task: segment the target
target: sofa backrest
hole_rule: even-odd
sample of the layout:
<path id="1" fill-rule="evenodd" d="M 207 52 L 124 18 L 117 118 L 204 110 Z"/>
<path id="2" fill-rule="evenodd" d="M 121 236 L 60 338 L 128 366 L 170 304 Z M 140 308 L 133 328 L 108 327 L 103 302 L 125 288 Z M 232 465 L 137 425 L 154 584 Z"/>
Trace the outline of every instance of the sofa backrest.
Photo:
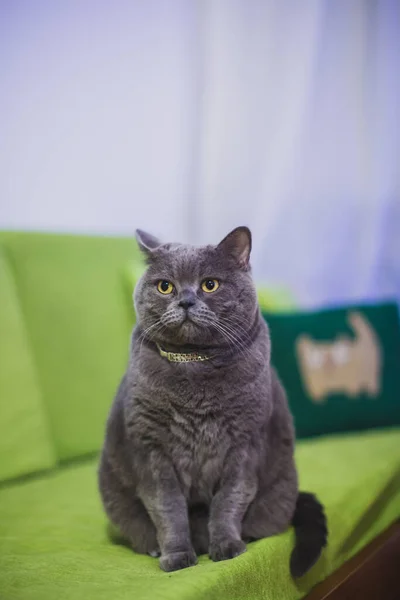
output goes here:
<path id="1" fill-rule="evenodd" d="M 13 274 L 5 252 L 0 247 L 0 481 L 27 474 L 33 471 L 45 469 L 55 465 L 56 459 L 47 416 L 44 405 L 33 353 L 21 307 Z"/>
<path id="2" fill-rule="evenodd" d="M 20 313 L 19 319 L 21 331 L 25 332 L 31 371 L 31 389 L 26 391 L 14 386 L 13 378 L 5 379 L 0 388 L 0 407 L 6 406 L 10 389 L 13 390 L 16 411 L 26 410 L 18 406 L 22 397 L 39 411 L 39 399 L 41 404 L 41 426 L 36 415 L 37 438 L 44 439 L 43 431 L 46 427 L 57 458 L 62 461 L 87 454 L 99 449 L 102 442 L 106 417 L 128 357 L 129 341 L 133 318 L 133 311 L 125 283 L 124 273 L 130 261 L 139 260 L 139 253 L 134 239 L 30 233 L 2 232 L 0 236 L 0 248 L 7 257 L 5 262 L 9 279 L 12 275 L 15 299 L 9 297 L 8 304 Z M 6 328 L 2 331 L 1 349 L 5 351 L 16 343 L 15 331 Z M 0 420 L 0 439 L 7 424 Z M 25 367 L 21 366 L 16 375 L 20 372 L 26 380 Z M 9 414 L 7 422 L 15 421 L 18 416 Z M 47 465 L 51 463 L 48 452 Z"/>

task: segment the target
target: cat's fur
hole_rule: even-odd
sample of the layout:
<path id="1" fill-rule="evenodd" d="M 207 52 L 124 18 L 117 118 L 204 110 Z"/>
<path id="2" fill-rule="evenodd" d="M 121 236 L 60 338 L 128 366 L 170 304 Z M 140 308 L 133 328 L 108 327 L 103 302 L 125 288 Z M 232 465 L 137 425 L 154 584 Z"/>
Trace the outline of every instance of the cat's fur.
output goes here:
<path id="1" fill-rule="evenodd" d="M 161 557 L 160 565 L 167 572 L 196 564 L 196 555 L 208 552 L 213 560 L 231 559 L 246 550 L 245 542 L 283 532 L 293 522 L 296 533 L 296 545 L 291 558 L 291 575 L 300 576 L 314 564 L 326 542 L 326 523 L 322 508 L 313 495 L 298 493 L 296 466 L 293 459 L 294 430 L 284 391 L 270 364 L 270 341 L 268 328 L 260 313 L 249 265 L 251 238 L 249 230 L 243 226 L 233 231 L 217 246 L 195 247 L 183 245 L 162 245 L 150 235 L 138 232 L 139 246 L 147 254 L 149 267 L 135 289 L 137 325 L 133 333 L 129 366 L 121 383 L 109 416 L 99 472 L 99 483 L 105 511 L 135 551 Z M 155 341 L 167 350 L 183 353 L 196 351 L 211 357 L 209 361 L 178 364 L 161 357 Z M 212 277 L 220 281 L 219 290 L 208 294 L 201 290 L 201 281 Z M 157 282 L 164 279 L 175 283 L 174 293 L 165 296 L 157 291 Z"/>

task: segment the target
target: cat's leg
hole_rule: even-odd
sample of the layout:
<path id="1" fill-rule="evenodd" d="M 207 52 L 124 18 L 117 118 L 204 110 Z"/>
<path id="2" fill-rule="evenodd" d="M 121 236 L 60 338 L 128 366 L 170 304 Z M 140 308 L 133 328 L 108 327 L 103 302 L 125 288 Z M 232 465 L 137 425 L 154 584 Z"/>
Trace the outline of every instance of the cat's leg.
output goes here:
<path id="1" fill-rule="evenodd" d="M 238 448 L 232 452 L 225 464 L 220 487 L 212 499 L 210 508 L 209 529 L 210 540 L 209 553 L 212 560 L 217 561 L 229 559 L 239 555 L 246 550 L 246 546 L 242 539 L 241 531 L 243 518 L 251 502 L 255 497 L 257 486 L 256 476 L 252 467 L 255 463 L 254 457 L 250 457 L 247 448 Z"/>
<path id="2" fill-rule="evenodd" d="M 99 484 L 105 510 L 110 520 L 117 528 L 122 537 L 127 541 L 134 551 L 152 556 L 159 556 L 160 552 L 157 539 L 155 527 L 148 514 L 142 502 L 137 497 L 134 489 L 123 485 L 104 457 L 103 458 L 101 464 L 99 475 Z"/>
<path id="3" fill-rule="evenodd" d="M 253 540 L 271 536 L 281 533 L 288 528 L 292 520 L 295 510 L 298 494 L 296 474 L 294 472 L 292 477 L 290 473 L 287 476 L 275 481 L 272 486 L 259 490 L 253 501 L 250 505 L 244 517 L 242 525 L 242 533 L 243 539 L 249 540 Z"/>
<path id="4" fill-rule="evenodd" d="M 160 567 L 167 572 L 185 568 L 197 564 L 197 559 L 191 541 L 187 502 L 183 494 L 173 466 L 160 447 L 151 449 L 140 446 L 136 446 L 133 453 L 135 460 L 135 469 L 138 479 L 138 494 L 155 526 L 161 552 Z"/>

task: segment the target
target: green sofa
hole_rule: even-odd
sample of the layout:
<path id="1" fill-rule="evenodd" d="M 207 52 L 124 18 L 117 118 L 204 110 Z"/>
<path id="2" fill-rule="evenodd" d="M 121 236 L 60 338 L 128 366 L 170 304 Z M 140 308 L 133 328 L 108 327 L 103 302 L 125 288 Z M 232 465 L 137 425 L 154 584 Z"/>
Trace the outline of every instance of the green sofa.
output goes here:
<path id="1" fill-rule="evenodd" d="M 302 489 L 316 492 L 326 507 L 330 530 L 329 545 L 317 565 L 303 580 L 295 584 L 289 577 L 289 556 L 293 543 L 293 532 L 249 544 L 247 553 L 231 561 L 214 563 L 204 556 L 196 567 L 169 574 L 160 571 L 157 560 L 135 554 L 123 544 L 111 543 L 97 490 L 96 473 L 98 451 L 102 442 L 106 416 L 128 356 L 129 336 L 134 319 L 126 270 L 131 261 L 138 261 L 138 251 L 133 239 L 4 232 L 0 233 L 0 596 L 1 600 L 150 599 L 293 599 L 303 597 L 313 585 L 338 567 L 400 516 L 400 487 L 398 483 L 400 456 L 400 429 L 391 429 L 302 440 L 296 450 Z"/>

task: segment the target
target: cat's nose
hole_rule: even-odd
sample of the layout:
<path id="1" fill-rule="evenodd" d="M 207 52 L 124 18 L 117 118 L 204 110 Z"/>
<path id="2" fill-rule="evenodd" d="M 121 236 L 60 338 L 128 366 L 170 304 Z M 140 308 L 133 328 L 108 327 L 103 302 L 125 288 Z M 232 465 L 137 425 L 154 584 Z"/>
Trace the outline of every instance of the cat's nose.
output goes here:
<path id="1" fill-rule="evenodd" d="M 190 290 L 184 290 L 179 299 L 179 306 L 187 310 L 195 304 L 196 300 L 195 294 Z"/>
<path id="2" fill-rule="evenodd" d="M 191 298 L 185 298 L 179 301 L 179 306 L 187 310 L 195 304 L 195 300 Z"/>

